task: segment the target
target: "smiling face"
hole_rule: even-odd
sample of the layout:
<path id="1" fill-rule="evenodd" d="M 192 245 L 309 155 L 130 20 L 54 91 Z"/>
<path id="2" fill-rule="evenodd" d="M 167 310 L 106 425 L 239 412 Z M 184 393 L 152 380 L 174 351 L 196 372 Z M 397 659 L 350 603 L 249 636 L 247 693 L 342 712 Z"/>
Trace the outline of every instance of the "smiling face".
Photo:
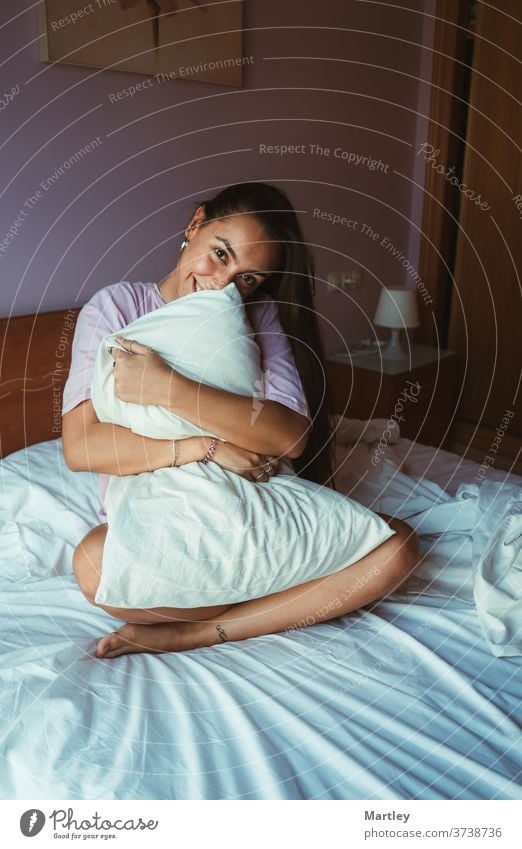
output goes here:
<path id="1" fill-rule="evenodd" d="M 237 215 L 213 221 L 202 226 L 204 219 L 204 208 L 199 207 L 185 231 L 188 243 L 180 255 L 177 266 L 162 286 L 164 300 L 174 299 L 195 292 L 207 289 L 221 289 L 234 280 L 243 300 L 247 300 L 272 272 L 279 269 L 279 249 L 277 243 L 269 239 L 259 222 L 251 214 Z"/>

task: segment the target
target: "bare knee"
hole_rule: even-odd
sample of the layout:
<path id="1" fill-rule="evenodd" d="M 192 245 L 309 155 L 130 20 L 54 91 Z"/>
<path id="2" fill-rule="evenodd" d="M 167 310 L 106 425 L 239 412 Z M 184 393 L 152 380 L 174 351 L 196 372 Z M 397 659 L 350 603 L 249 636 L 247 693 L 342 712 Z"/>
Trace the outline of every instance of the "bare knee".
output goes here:
<path id="1" fill-rule="evenodd" d="M 93 604 L 100 580 L 103 551 L 103 546 L 107 530 L 107 525 L 103 524 L 92 529 L 82 540 L 76 548 L 73 555 L 73 569 L 78 585 L 89 602 Z"/>
<path id="2" fill-rule="evenodd" d="M 406 580 L 420 561 L 420 543 L 417 535 L 411 526 L 402 520 L 388 516 L 384 514 L 380 514 L 396 533 L 388 540 L 390 552 L 386 562 L 386 567 L 394 577 L 396 583 Z"/>

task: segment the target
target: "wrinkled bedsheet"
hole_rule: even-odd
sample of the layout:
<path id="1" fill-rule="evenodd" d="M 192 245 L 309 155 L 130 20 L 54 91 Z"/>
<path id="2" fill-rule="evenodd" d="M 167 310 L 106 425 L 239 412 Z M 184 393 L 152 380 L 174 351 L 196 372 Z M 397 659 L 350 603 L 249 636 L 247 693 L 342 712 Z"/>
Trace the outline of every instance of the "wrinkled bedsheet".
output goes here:
<path id="1" fill-rule="evenodd" d="M 460 467 L 457 457 L 401 439 L 389 449 L 389 465 L 401 468 L 400 486 L 411 492 L 366 492 L 374 510 L 388 513 L 408 511 L 410 524 L 417 514 L 424 562 L 400 593 L 324 624 L 178 654 L 128 655 L 107 662 L 93 656 L 97 638 L 122 624 L 87 602 L 76 585 L 70 564 L 74 546 L 97 521 L 97 475 L 70 472 L 63 463 L 60 439 L 13 454 L 0 463 L 0 718 L 0 797 L 26 799 L 522 799 L 521 708 L 521 657 L 495 657 L 485 635 L 474 596 L 472 505 L 444 518 L 452 525 L 441 535 L 435 506 L 445 509 L 441 489 L 453 499 L 462 484 L 471 484 L 473 464 Z M 339 461 L 338 480 L 351 497 L 357 497 L 357 464 L 366 462 L 369 446 L 360 446 L 350 459 L 351 478 Z M 496 471 L 490 479 L 519 486 L 521 479 Z"/>

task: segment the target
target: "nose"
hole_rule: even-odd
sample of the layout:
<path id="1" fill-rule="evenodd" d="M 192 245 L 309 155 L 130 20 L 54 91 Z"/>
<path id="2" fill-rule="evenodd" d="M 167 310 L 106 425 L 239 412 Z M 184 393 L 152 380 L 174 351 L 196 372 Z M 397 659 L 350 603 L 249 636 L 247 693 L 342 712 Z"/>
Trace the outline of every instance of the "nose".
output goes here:
<path id="1" fill-rule="evenodd" d="M 216 290 L 222 289 L 230 283 L 234 278 L 234 276 L 229 269 L 224 267 L 217 269 L 213 269 L 212 273 L 207 276 L 208 284 L 209 288 Z"/>
<path id="2" fill-rule="evenodd" d="M 200 255 L 197 262 L 194 267 L 197 277 L 205 288 L 217 290 L 222 289 L 235 279 L 235 273 L 237 269 L 233 268 L 231 263 L 224 264 L 213 252 L 205 252 Z"/>

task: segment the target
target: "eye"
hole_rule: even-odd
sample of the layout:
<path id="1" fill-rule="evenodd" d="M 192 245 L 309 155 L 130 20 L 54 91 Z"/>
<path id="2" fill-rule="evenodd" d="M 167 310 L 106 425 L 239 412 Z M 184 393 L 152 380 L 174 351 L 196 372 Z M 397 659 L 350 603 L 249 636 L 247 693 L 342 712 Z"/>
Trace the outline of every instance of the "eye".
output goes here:
<path id="1" fill-rule="evenodd" d="M 216 255 L 223 263 L 226 263 L 228 258 L 226 251 L 219 247 L 214 249 L 214 251 Z"/>
<path id="2" fill-rule="evenodd" d="M 250 287 L 255 285 L 257 281 L 256 282 L 256 278 L 252 275 L 247 274 L 245 275 L 239 275 L 242 280 Z"/>

